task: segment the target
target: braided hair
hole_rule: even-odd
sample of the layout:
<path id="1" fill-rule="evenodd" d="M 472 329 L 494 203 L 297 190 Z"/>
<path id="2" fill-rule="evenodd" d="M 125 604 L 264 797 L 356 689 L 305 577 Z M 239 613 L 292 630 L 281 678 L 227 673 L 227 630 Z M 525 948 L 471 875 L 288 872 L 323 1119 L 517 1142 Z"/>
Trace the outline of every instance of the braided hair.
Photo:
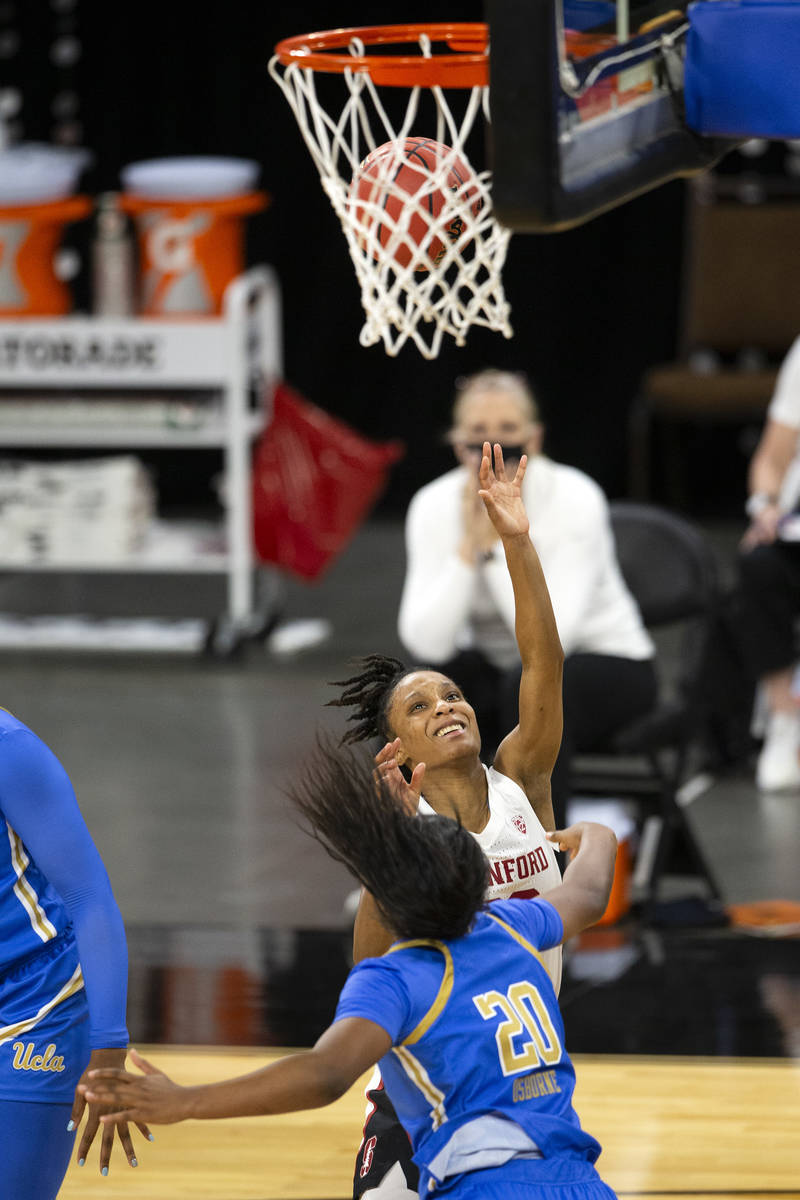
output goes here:
<path id="1" fill-rule="evenodd" d="M 376 736 L 385 742 L 390 739 L 390 728 L 388 722 L 388 711 L 395 686 L 409 673 L 406 667 L 399 659 L 372 653 L 360 660 L 362 671 L 346 680 L 332 681 L 332 685 L 344 689 L 339 697 L 327 702 L 328 706 L 343 707 L 354 707 L 355 711 L 347 717 L 348 721 L 357 722 L 356 726 L 346 731 L 341 740 L 342 745 L 353 744 Z"/>
<path id="2" fill-rule="evenodd" d="M 288 789 L 288 797 L 310 824 L 309 831 L 333 859 L 344 864 L 371 894 L 386 925 L 401 938 L 458 938 L 468 933 L 476 913 L 484 907 L 489 865 L 476 839 L 455 819 L 437 815 L 421 816 L 409 813 L 395 796 L 384 776 L 374 777 L 372 761 L 364 751 L 343 748 L 328 735 L 320 735 L 302 773 Z"/>

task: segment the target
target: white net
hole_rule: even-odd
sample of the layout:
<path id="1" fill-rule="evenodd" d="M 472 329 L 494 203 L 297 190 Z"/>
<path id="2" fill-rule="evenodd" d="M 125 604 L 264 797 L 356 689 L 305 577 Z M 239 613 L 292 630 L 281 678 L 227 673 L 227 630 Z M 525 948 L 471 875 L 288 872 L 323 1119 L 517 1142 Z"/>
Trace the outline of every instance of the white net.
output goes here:
<path id="1" fill-rule="evenodd" d="M 383 342 L 387 353 L 394 356 L 410 339 L 426 359 L 436 358 L 446 334 L 462 346 L 470 327 L 477 325 L 512 337 L 501 274 L 511 233 L 493 218 L 490 171 L 475 172 L 465 149 L 478 113 L 488 117 L 488 88 L 480 87 L 446 90 L 435 86 L 386 89 L 393 94 L 383 99 L 367 71 L 350 69 L 318 79 L 316 71 L 292 63 L 285 67 L 276 56 L 268 68 L 291 106 L 327 194 L 343 228 L 357 276 L 366 319 L 359 337 L 364 347 Z M 365 54 L 361 41 L 354 37 L 348 48 L 355 57 Z M 422 34 L 419 45 L 422 55 L 430 56 L 430 41 Z"/>

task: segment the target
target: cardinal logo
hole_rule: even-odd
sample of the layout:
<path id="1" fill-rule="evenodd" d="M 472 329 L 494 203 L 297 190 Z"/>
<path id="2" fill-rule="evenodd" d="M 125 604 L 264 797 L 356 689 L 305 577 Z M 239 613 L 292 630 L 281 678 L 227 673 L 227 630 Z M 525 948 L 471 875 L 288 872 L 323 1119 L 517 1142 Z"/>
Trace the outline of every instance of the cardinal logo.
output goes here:
<path id="1" fill-rule="evenodd" d="M 526 823 L 521 815 L 515 815 L 512 821 L 513 824 L 522 835 L 526 835 L 527 831 Z"/>
<path id="2" fill-rule="evenodd" d="M 359 1174 L 362 1179 L 368 1175 L 373 1162 L 374 1152 L 377 1142 L 377 1137 L 373 1136 L 366 1141 L 364 1146 L 362 1158 L 362 1163 Z"/>

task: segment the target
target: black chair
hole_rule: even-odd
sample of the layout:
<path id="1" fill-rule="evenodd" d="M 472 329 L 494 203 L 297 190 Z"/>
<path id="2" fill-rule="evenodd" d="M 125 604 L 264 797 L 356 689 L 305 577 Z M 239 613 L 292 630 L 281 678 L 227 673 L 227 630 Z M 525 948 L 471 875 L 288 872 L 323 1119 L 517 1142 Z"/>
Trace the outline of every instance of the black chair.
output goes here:
<path id="1" fill-rule="evenodd" d="M 659 882 L 680 842 L 694 872 L 704 878 L 713 901 L 720 900 L 720 890 L 681 803 L 680 789 L 686 784 L 693 750 L 697 748 L 707 714 L 705 710 L 704 666 L 718 600 L 716 563 L 705 538 L 693 524 L 670 511 L 648 504 L 617 500 L 609 506 L 621 571 L 657 644 L 660 696 L 656 707 L 621 730 L 604 754 L 576 755 L 571 770 L 572 795 L 618 797 L 636 800 L 645 815 L 633 883 L 642 890 L 643 912 L 646 917 L 658 900 Z"/>

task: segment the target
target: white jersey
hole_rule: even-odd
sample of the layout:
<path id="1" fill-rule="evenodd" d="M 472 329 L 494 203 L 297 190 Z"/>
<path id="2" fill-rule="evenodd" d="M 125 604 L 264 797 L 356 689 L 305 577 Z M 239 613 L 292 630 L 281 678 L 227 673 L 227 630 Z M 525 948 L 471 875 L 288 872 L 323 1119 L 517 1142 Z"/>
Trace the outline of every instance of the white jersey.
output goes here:
<path id="1" fill-rule="evenodd" d="M 487 891 L 487 899 L 529 898 L 545 894 L 562 882 L 553 845 L 547 840 L 544 830 L 522 788 L 511 779 L 492 768 L 484 766 L 488 785 L 489 821 L 482 831 L 473 834 L 489 861 L 491 882 Z M 558 946 L 543 952 L 543 957 L 557 994 L 560 989 L 562 948 Z M 418 810 L 429 814 L 435 811 L 421 796 Z"/>

